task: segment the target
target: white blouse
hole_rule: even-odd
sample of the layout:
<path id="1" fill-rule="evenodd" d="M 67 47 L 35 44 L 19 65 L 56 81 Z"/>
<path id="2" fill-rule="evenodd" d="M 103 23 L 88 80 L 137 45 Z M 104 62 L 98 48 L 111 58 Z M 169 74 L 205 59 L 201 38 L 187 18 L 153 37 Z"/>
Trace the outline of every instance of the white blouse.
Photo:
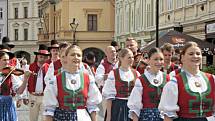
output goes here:
<path id="1" fill-rule="evenodd" d="M 51 77 L 53 78 L 49 78 L 49 79 L 47 82 L 46 89 L 45 87 L 43 101 L 44 107 L 45 109 L 43 114 L 53 116 L 54 114 L 55 108 L 59 106 L 59 104 L 57 98 L 58 93 L 57 95 L 58 90 L 57 85 L 56 76 Z M 97 106 L 102 100 L 102 97 L 95 83 L 94 76 L 93 78 L 90 74 L 89 76 L 90 82 L 89 86 L 87 102 L 86 105 L 89 112 L 90 113 L 94 111 L 99 111 L 99 110 Z M 74 91 L 80 88 L 81 84 L 80 83 L 80 70 L 72 74 L 65 71 L 66 81 L 66 87 L 69 89 Z M 71 80 L 76 80 L 76 83 L 74 84 L 71 83 Z"/>
<path id="2" fill-rule="evenodd" d="M 130 110 L 129 111 L 129 115 L 132 119 L 131 114 L 131 112 L 133 112 L 139 117 L 141 109 L 143 108 L 142 99 L 142 95 L 144 90 L 142 86 L 142 84 L 139 78 L 138 78 L 135 83 L 135 85 L 128 100 L 128 103 L 127 104 Z M 151 84 L 154 86 L 158 87 L 159 86 L 163 83 L 163 72 L 161 71 L 159 71 L 156 75 L 151 73 L 146 69 L 145 68 L 144 74 L 150 83 Z M 155 84 L 153 80 L 155 79 L 159 81 L 158 84 Z"/>
<path id="3" fill-rule="evenodd" d="M 116 95 L 115 80 L 114 71 L 112 70 L 108 75 L 108 77 L 106 81 L 105 82 L 104 86 L 102 90 L 102 95 L 103 95 L 105 99 L 114 99 Z M 124 81 L 129 82 L 134 80 L 135 76 L 133 74 L 132 70 L 130 69 L 127 71 L 125 71 L 120 68 L 119 69 L 119 74 L 122 81 Z M 140 75 L 138 71 L 137 72 L 136 70 L 137 75 L 137 79 Z"/>
<path id="4" fill-rule="evenodd" d="M 104 80 L 105 74 L 105 69 L 102 63 L 103 63 L 103 59 L 100 64 L 96 70 L 95 77 L 96 82 L 99 88 L 102 86 L 104 86 L 105 78 Z M 118 63 L 112 65 L 114 70 L 115 69 L 118 67 Z"/>
<path id="5" fill-rule="evenodd" d="M 178 88 L 177 79 L 173 77 L 174 78 L 170 81 L 164 86 L 160 102 L 158 107 L 162 115 L 167 115 L 168 117 L 172 117 L 176 118 L 178 117 L 176 113 L 176 111 L 179 111 L 180 109 L 181 108 L 177 105 L 178 99 Z M 191 91 L 194 92 L 202 93 L 208 90 L 206 89 L 208 88 L 206 82 L 201 74 L 200 70 L 196 75 L 193 75 L 191 74 L 185 70 L 183 70 L 185 73 L 188 81 L 188 85 Z M 202 86 L 200 87 L 195 86 L 197 81 L 198 79 L 198 83 Z M 215 76 L 213 76 L 213 77 L 215 81 Z M 213 86 L 215 86 L 214 84 Z"/>
<path id="6" fill-rule="evenodd" d="M 22 84 L 22 81 L 20 77 L 18 76 L 14 76 L 16 75 L 11 74 L 12 88 L 12 89 L 15 93 Z M 3 73 L 0 73 L 0 84 L 1 86 L 3 82 L 5 77 L 1 74 Z"/>

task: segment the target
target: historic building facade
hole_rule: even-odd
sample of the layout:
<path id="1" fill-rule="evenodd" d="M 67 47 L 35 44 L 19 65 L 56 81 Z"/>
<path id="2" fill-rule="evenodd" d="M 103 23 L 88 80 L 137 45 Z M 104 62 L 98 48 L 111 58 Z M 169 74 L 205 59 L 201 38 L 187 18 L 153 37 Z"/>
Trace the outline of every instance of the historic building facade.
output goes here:
<path id="1" fill-rule="evenodd" d="M 7 0 L 0 0 L 0 39 L 1 41 L 3 37 L 6 36 L 7 36 Z"/>
<path id="2" fill-rule="evenodd" d="M 183 32 L 187 34 L 203 40 L 206 40 L 210 42 L 214 41 L 215 35 L 214 37 L 215 29 L 215 0 L 159 0 L 159 12 L 160 10 L 159 19 L 159 27 L 160 31 L 159 34 L 161 35 L 171 30 L 175 29 Z M 121 46 L 124 46 L 124 42 L 127 37 L 130 36 L 134 37 L 138 40 L 139 44 L 143 46 L 145 44 L 155 39 L 156 4 L 156 0 L 116 0 L 115 12 L 116 14 L 115 31 L 116 31 L 115 35 L 115 39 L 121 43 Z"/>
<path id="3" fill-rule="evenodd" d="M 114 16 L 115 18 L 114 11 L 114 0 L 87 0 L 89 1 L 83 0 L 62 0 L 58 1 L 54 0 L 42 0 L 39 4 L 39 8 L 41 11 L 43 19 L 43 25 L 42 23 L 43 28 L 42 32 L 39 36 L 39 43 L 49 43 L 50 40 L 55 39 L 59 41 L 66 41 L 78 44 L 83 50 L 85 55 L 88 51 L 94 51 L 98 55 L 103 55 L 104 48 L 111 43 L 114 38 Z M 97 59 L 101 59 L 98 56 Z"/>
<path id="4" fill-rule="evenodd" d="M 12 42 L 16 45 L 14 49 L 11 51 L 13 51 L 18 55 L 25 55 L 25 56 L 28 60 L 32 62 L 34 60 L 34 56 L 33 52 L 37 50 L 38 50 L 37 39 L 38 41 L 38 34 L 42 27 L 41 24 L 39 16 L 38 7 L 38 2 L 42 0 L 18 0 L 20 1 L 14 0 L 8 0 L 8 36 Z"/>

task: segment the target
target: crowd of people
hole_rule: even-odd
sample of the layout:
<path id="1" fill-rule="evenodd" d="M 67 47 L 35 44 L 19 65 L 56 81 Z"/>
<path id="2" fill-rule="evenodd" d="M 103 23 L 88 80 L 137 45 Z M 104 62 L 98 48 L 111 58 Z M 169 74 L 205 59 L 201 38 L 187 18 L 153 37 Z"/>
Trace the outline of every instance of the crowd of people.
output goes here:
<path id="1" fill-rule="evenodd" d="M 38 51 L 34 52 L 35 56 L 35 61 L 28 66 L 26 57 L 16 57 L 10 50 L 15 47 L 10 41 L 8 37 L 4 37 L 0 46 L 0 121 L 17 121 L 18 119 L 16 108 L 19 108 L 23 103 L 29 107 L 29 121 L 39 121 L 39 116 L 44 121 L 98 121 L 97 115 L 104 117 L 104 121 L 198 121 L 215 121 L 215 75 L 200 71 L 200 66 L 202 62 L 202 52 L 198 45 L 194 42 L 187 42 L 177 55 L 172 44 L 166 43 L 159 48 L 154 47 L 146 52 L 141 52 L 135 39 L 130 37 L 125 40 L 125 48 L 120 48 L 117 42 L 114 41 L 104 49 L 106 55 L 97 67 L 95 64 L 96 60 L 95 53 L 90 52 L 83 58 L 82 49 L 77 45 L 73 45 L 67 42 L 59 43 L 55 40 L 52 40 L 49 47 L 43 44 L 39 45 Z M 17 102 L 13 103 L 16 96 Z"/>

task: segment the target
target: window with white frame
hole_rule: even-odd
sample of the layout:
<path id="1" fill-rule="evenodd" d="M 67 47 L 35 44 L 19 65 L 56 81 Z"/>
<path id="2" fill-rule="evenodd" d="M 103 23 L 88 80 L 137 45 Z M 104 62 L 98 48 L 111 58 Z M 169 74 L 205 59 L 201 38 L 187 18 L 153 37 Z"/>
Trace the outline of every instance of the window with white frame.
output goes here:
<path id="1" fill-rule="evenodd" d="M 175 0 L 176 8 L 182 8 L 182 1 L 184 0 Z"/>
<path id="2" fill-rule="evenodd" d="M 188 5 L 193 4 L 195 0 L 186 0 L 186 4 Z"/>
<path id="3" fill-rule="evenodd" d="M 14 29 L 14 40 L 17 41 L 18 41 L 18 32 L 19 30 L 18 29 Z"/>
<path id="4" fill-rule="evenodd" d="M 159 3 L 160 1 L 159 6 L 160 7 L 159 10 L 161 12 L 165 11 L 164 10 L 164 0 L 160 0 Z"/>
<path id="5" fill-rule="evenodd" d="M 119 33 L 119 18 L 120 20 L 119 15 L 119 8 L 117 8 L 116 13 L 116 31 L 118 35 Z"/>
<path id="6" fill-rule="evenodd" d="M 0 30 L 0 41 L 2 39 L 3 31 L 1 27 Z"/>
<path id="7" fill-rule="evenodd" d="M 151 11 L 150 13 L 151 9 L 150 6 L 151 8 L 150 4 L 147 4 L 147 8 L 146 6 L 147 10 L 147 16 L 146 14 L 147 18 L 147 22 L 146 23 L 147 27 L 149 27 L 151 22 L 150 23 L 151 19 L 150 20 L 151 16 Z"/>
<path id="8" fill-rule="evenodd" d="M 24 40 L 28 40 L 28 29 L 26 27 L 24 30 Z"/>
<path id="9" fill-rule="evenodd" d="M 167 0 L 167 10 L 172 10 L 173 8 L 173 0 Z"/>
<path id="10" fill-rule="evenodd" d="M 3 19 L 3 8 L 0 8 L 0 19 Z"/>
<path id="11" fill-rule="evenodd" d="M 128 3 L 125 7 L 125 32 L 129 32 L 129 17 L 130 19 L 129 14 L 130 16 L 129 11 L 129 7 Z"/>

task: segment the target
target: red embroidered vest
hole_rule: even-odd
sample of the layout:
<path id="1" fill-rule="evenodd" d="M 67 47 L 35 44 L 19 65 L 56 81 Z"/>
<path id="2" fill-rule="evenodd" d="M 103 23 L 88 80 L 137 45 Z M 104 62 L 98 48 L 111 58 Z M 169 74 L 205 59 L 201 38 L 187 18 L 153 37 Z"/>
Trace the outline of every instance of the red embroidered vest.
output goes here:
<path id="1" fill-rule="evenodd" d="M 115 79 L 116 96 L 116 98 L 127 98 L 129 97 L 132 90 L 134 86 L 137 76 L 136 70 L 132 69 L 132 72 L 134 76 L 134 80 L 130 81 L 131 82 L 123 81 L 121 80 L 119 72 L 119 68 L 113 70 Z"/>
<path id="2" fill-rule="evenodd" d="M 28 90 L 30 93 L 35 92 L 37 77 L 37 75 L 33 75 L 31 74 L 28 80 Z M 30 63 L 29 70 L 35 73 L 38 73 L 39 69 L 40 69 L 37 64 L 37 62 L 35 62 L 31 64 Z M 47 63 L 45 63 L 42 68 L 43 73 L 43 80 L 44 78 L 45 76 L 49 66 Z M 43 91 L 45 87 L 45 84 L 44 79 L 43 81 Z"/>
<path id="3" fill-rule="evenodd" d="M 176 77 L 178 85 L 178 104 L 180 108 L 179 112 L 177 112 L 177 113 L 179 117 L 188 118 L 192 118 L 205 117 L 212 116 L 213 112 L 213 108 L 215 100 L 215 85 L 213 77 L 211 74 L 206 74 L 208 73 L 201 72 L 201 74 L 206 82 L 207 84 L 208 90 L 207 88 L 206 92 L 202 93 L 202 96 L 198 93 L 191 91 L 188 85 L 188 81 L 185 72 L 180 72 Z M 201 106 L 201 102 L 202 100 L 202 104 Z"/>
<path id="4" fill-rule="evenodd" d="M 173 71 L 179 68 L 178 66 L 173 63 L 170 63 L 172 64 L 168 67 L 167 71 L 167 75 L 168 74 Z M 164 72 L 164 68 L 163 68 L 160 70 Z"/>
<path id="5" fill-rule="evenodd" d="M 54 67 L 54 70 L 57 70 L 61 68 L 62 66 L 61 61 L 60 63 L 60 59 L 59 59 L 53 63 Z"/>
<path id="6" fill-rule="evenodd" d="M 104 66 L 105 72 L 104 74 L 108 74 L 112 69 L 113 71 L 113 65 L 109 62 L 108 62 L 107 58 L 105 58 L 103 63 L 101 64 Z"/>
<path id="7" fill-rule="evenodd" d="M 9 76 L 2 84 L 0 87 L 0 95 L 9 96 L 9 95 L 13 95 L 14 94 L 12 89 L 12 85 L 11 76 Z M 4 79 L 3 78 L 3 80 L 4 80 Z"/>
<path id="8" fill-rule="evenodd" d="M 89 76 L 88 74 L 84 72 L 80 72 L 80 76 L 81 86 L 78 90 L 72 91 L 74 90 L 69 90 L 66 86 L 65 72 L 61 73 L 56 76 L 57 78 L 57 82 L 58 94 L 57 98 L 59 103 L 59 108 L 64 109 L 72 110 L 79 109 L 84 109 L 86 108 L 86 104 L 88 95 L 89 85 L 90 83 Z"/>
<path id="9" fill-rule="evenodd" d="M 169 75 L 165 73 L 163 73 L 163 81 L 161 85 L 157 87 L 151 84 L 145 75 L 143 73 L 141 77 L 138 78 L 140 79 L 143 89 L 142 100 L 143 108 L 158 108 L 158 104 L 159 104 L 162 91 L 164 86 L 170 79 Z"/>

